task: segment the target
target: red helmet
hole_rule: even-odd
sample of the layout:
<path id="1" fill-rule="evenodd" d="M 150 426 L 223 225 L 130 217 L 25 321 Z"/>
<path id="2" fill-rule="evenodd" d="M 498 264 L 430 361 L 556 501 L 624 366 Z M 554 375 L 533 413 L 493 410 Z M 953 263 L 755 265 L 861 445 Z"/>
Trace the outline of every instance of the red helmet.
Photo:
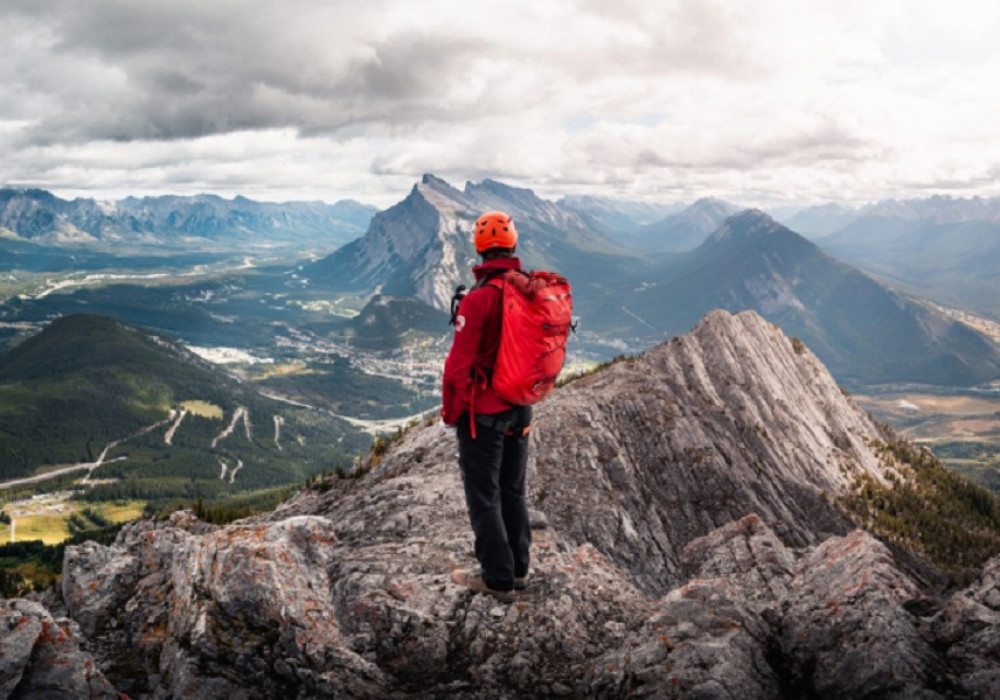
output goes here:
<path id="1" fill-rule="evenodd" d="M 477 252 L 481 253 L 492 248 L 515 248 L 518 236 L 511 217 L 499 211 L 492 211 L 484 214 L 477 219 L 475 227 L 474 241 Z"/>

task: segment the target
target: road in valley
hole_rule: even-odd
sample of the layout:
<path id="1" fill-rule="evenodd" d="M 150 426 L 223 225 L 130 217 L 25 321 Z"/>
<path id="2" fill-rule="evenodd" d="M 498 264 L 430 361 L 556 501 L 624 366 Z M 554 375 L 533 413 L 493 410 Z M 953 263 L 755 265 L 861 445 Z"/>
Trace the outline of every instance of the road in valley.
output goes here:
<path id="1" fill-rule="evenodd" d="M 273 394 L 261 392 L 264 397 L 299 407 L 322 411 L 332 416 L 340 419 L 373 435 L 388 432 L 407 427 L 410 423 L 424 419 L 428 413 L 436 409 L 431 409 L 409 416 L 393 419 L 372 420 L 368 419 L 361 419 L 335 413 L 331 410 L 297 401 Z"/>
<path id="2" fill-rule="evenodd" d="M 147 433 L 171 422 L 175 419 L 176 411 L 171 409 L 168 418 L 151 425 L 130 436 L 108 443 L 94 462 L 76 464 L 58 468 L 44 474 L 12 480 L 0 483 L 0 490 L 28 484 L 36 483 L 80 471 L 87 470 L 87 474 L 84 480 L 90 477 L 94 470 L 106 463 L 111 463 L 128 459 L 124 456 L 118 457 L 111 460 L 106 459 L 108 451 L 126 441 Z"/>

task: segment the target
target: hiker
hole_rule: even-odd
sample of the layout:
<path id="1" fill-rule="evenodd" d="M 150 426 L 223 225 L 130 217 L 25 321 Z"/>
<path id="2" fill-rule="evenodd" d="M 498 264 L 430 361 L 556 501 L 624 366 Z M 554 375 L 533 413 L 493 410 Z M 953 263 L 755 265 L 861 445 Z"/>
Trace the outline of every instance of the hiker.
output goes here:
<path id="1" fill-rule="evenodd" d="M 482 215 L 475 224 L 474 245 L 483 262 L 472 269 L 478 283 L 460 301 L 454 313 L 454 339 L 444 367 L 442 419 L 444 423 L 456 427 L 459 450 L 459 459 L 469 515 L 475 538 L 475 553 L 481 568 L 479 573 L 457 570 L 452 573 L 452 581 L 473 591 L 488 594 L 503 602 L 516 600 L 516 591 L 525 588 L 529 568 L 530 528 L 525 498 L 525 487 L 531 407 L 513 404 L 499 397 L 490 381 L 497 359 L 501 334 L 502 288 L 488 282 L 509 270 L 521 270 L 521 262 L 515 255 L 518 236 L 511 217 L 494 211 Z"/>

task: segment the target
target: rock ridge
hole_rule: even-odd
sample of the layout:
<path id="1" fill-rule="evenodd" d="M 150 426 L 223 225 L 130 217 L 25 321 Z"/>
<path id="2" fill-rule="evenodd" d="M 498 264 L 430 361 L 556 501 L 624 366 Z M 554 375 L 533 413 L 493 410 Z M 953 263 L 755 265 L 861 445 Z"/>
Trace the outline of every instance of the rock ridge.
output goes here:
<path id="1" fill-rule="evenodd" d="M 894 470 L 870 446 L 880 429 L 845 396 L 815 357 L 754 313 L 710 313 L 690 334 L 566 384 L 537 410 L 530 478 L 533 565 L 525 597 L 508 607 L 454 586 L 448 571 L 474 562 L 452 431 L 437 423 L 420 425 L 364 465 L 354 479 L 334 480 L 326 490 L 303 490 L 274 511 L 217 528 L 186 513 L 129 524 L 110 547 L 90 543 L 67 549 L 62 595 L 84 653 L 116 689 L 134 698 L 324 697 L 621 697 L 776 698 L 799 697 L 976 698 L 1000 695 L 1000 557 L 992 558 L 968 587 L 938 598 L 903 568 L 890 550 L 834 506 L 858 473 L 886 483 Z"/>

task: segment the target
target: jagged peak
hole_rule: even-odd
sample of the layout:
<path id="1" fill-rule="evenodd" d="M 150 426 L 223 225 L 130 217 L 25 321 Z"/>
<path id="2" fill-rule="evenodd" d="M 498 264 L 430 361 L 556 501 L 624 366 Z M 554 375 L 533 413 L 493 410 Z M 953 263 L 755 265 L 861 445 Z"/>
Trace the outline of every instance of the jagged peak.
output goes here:
<path id="1" fill-rule="evenodd" d="M 711 207 L 728 209 L 734 211 L 739 211 L 739 206 L 713 196 L 698 198 L 689 208 L 704 208 Z"/>
<path id="2" fill-rule="evenodd" d="M 406 210 L 415 206 L 433 206 L 427 197 L 428 191 L 439 192 L 435 183 L 444 181 L 433 180 L 428 184 L 422 181 L 413 185 L 406 197 L 384 210 L 375 215 L 372 221 L 383 219 L 388 216 L 391 216 L 398 212 Z"/>
<path id="3" fill-rule="evenodd" d="M 746 310 L 735 313 L 722 309 L 715 309 L 705 314 L 692 331 L 695 336 L 707 333 L 713 333 L 719 336 L 739 334 L 745 327 L 756 327 L 779 336 L 783 335 L 780 329 L 772 323 L 763 318 L 760 314 L 752 310 Z"/>
<path id="4" fill-rule="evenodd" d="M 910 220 L 914 220 L 918 218 L 918 214 L 914 209 L 913 202 L 909 202 L 904 200 L 898 200 L 889 198 L 863 208 L 861 213 L 866 216 L 871 217 L 900 218 Z"/>
<path id="5" fill-rule="evenodd" d="M 484 190 L 503 195 L 508 195 L 512 194 L 521 197 L 527 196 L 534 197 L 538 197 L 533 190 L 529 188 L 520 188 L 492 179 L 488 178 L 477 184 L 467 181 L 465 189 L 466 193 L 472 193 L 478 190 Z"/>
<path id="6" fill-rule="evenodd" d="M 62 199 L 47 190 L 38 188 L 1 188 L 0 195 L 6 198 L 16 198 L 21 197 L 37 201 L 39 200 L 61 204 L 66 204 L 67 200 Z"/>
<path id="7" fill-rule="evenodd" d="M 821 215 L 825 215 L 829 214 L 836 215 L 848 213 L 853 213 L 857 211 L 854 207 L 841 203 L 831 201 L 806 208 L 801 211 L 806 211 Z"/>
<path id="8" fill-rule="evenodd" d="M 430 173 L 426 173 L 422 176 L 420 184 L 428 187 L 436 191 L 448 194 L 460 194 L 460 191 L 445 180 Z"/>

